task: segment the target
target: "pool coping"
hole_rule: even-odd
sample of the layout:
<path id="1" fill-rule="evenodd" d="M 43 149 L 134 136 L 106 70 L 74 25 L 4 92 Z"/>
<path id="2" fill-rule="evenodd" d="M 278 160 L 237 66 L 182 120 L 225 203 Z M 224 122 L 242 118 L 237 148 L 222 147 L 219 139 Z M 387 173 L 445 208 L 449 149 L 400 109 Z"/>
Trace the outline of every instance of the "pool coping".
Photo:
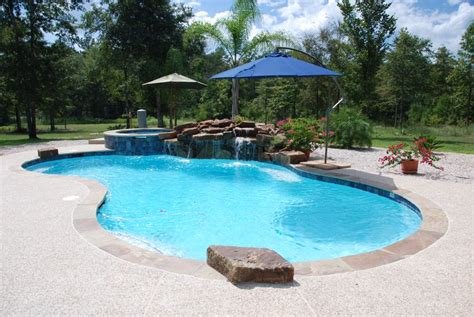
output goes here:
<path id="1" fill-rule="evenodd" d="M 402 240 L 378 250 L 334 259 L 316 261 L 296 262 L 292 263 L 295 268 L 295 275 L 306 276 L 319 276 L 340 273 L 345 273 L 373 268 L 395 262 L 410 257 L 427 248 L 443 236 L 448 231 L 449 221 L 442 209 L 431 201 L 408 190 L 400 188 L 395 185 L 382 182 L 383 177 L 373 174 L 362 173 L 356 174 L 349 172 L 354 170 L 341 170 L 329 171 L 317 170 L 301 165 L 292 165 L 287 167 L 298 173 L 321 180 L 345 184 L 350 183 L 352 187 L 371 191 L 376 194 L 383 192 L 391 193 L 402 198 L 417 208 L 422 215 L 422 224 L 416 232 Z M 122 240 L 106 230 L 98 223 L 96 215 L 99 208 L 105 200 L 108 188 L 96 181 L 74 176 L 53 175 L 39 174 L 45 177 L 64 179 L 65 178 L 73 179 L 86 187 L 89 193 L 74 209 L 72 217 L 72 224 L 77 233 L 90 243 L 108 254 L 129 262 L 175 273 L 184 274 L 206 279 L 224 279 L 224 277 L 208 266 L 205 261 L 188 259 L 165 255 L 158 252 L 145 249 Z M 52 160 L 74 157 L 117 154 L 111 150 L 69 152 L 58 156 Z M 15 170 L 19 172 L 32 173 L 23 168 L 46 160 L 34 159 L 25 162 Z"/>

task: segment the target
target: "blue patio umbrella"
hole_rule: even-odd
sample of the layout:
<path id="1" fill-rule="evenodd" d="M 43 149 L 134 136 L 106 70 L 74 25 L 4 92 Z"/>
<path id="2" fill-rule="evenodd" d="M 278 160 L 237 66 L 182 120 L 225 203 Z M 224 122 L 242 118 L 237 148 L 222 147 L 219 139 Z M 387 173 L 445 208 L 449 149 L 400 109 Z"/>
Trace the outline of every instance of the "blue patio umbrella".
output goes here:
<path id="1" fill-rule="evenodd" d="M 232 116 L 238 115 L 238 102 L 239 88 L 238 79 L 251 78 L 260 78 L 293 77 L 291 78 L 319 77 L 323 76 L 332 77 L 340 93 L 341 89 L 335 77 L 342 76 L 341 74 L 320 66 L 297 59 L 286 54 L 281 53 L 277 51 L 255 61 L 247 63 L 226 71 L 222 72 L 211 77 L 211 79 L 231 79 L 233 84 L 232 87 Z M 326 113 L 327 122 L 326 123 L 326 132 L 328 135 L 329 129 L 329 116 L 330 108 L 328 107 Z M 327 164 L 327 157 L 328 141 L 326 137 L 324 164 Z M 280 48 L 296 51 L 312 58 L 316 60 L 316 58 L 304 52 L 290 48 Z M 337 107 L 344 99 L 340 99 L 333 108 Z"/>
<path id="2" fill-rule="evenodd" d="M 285 54 L 276 52 L 255 61 L 247 63 L 226 71 L 222 72 L 211 77 L 211 79 L 231 79 L 254 78 L 294 77 L 307 77 L 330 76 L 341 76 L 342 74 L 333 71 L 295 58 Z"/>

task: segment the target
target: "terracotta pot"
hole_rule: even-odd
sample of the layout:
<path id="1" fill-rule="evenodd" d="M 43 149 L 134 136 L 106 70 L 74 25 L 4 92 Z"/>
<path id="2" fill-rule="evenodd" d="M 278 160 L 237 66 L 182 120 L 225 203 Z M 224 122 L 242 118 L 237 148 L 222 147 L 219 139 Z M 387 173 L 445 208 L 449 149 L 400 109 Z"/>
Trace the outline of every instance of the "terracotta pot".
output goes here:
<path id="1" fill-rule="evenodd" d="M 311 151 L 302 151 L 305 155 L 306 161 L 308 161 L 310 157 Z"/>
<path id="2" fill-rule="evenodd" d="M 402 173 L 407 174 L 416 174 L 418 170 L 418 160 L 414 160 L 403 160 L 401 163 L 401 167 Z"/>

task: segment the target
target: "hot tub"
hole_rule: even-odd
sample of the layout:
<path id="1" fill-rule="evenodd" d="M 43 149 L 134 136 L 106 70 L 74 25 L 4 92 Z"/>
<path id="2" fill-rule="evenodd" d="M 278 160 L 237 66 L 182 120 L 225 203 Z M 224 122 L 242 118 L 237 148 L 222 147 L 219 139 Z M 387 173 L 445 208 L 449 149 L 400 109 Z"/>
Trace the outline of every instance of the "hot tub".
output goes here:
<path id="1" fill-rule="evenodd" d="M 161 154 L 165 152 L 164 143 L 159 136 L 160 134 L 169 132 L 173 130 L 162 128 L 142 128 L 138 129 L 127 129 L 108 131 L 104 133 L 105 145 L 108 149 L 114 149 L 118 154 L 133 155 L 146 155 Z"/>

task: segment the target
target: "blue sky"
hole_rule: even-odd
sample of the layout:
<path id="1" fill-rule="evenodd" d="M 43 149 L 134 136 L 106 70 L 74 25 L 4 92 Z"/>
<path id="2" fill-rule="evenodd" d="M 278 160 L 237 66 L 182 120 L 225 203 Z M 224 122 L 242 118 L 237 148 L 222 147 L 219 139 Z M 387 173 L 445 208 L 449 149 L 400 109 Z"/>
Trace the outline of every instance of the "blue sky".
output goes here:
<path id="1" fill-rule="evenodd" d="M 412 33 L 431 40 L 434 48 L 445 45 L 454 53 L 459 49 L 459 41 L 469 22 L 474 20 L 474 0 L 394 0 L 390 9 L 390 13 L 396 15 L 398 29 L 405 27 Z M 262 16 L 261 21 L 253 31 L 254 34 L 262 30 L 287 32 L 296 37 L 300 36 L 306 32 L 311 32 L 341 18 L 337 5 L 337 0 L 258 0 Z M 172 0 L 176 2 L 182 2 L 192 7 L 195 14 L 195 20 L 213 22 L 218 18 L 227 16 L 234 0 Z"/>

